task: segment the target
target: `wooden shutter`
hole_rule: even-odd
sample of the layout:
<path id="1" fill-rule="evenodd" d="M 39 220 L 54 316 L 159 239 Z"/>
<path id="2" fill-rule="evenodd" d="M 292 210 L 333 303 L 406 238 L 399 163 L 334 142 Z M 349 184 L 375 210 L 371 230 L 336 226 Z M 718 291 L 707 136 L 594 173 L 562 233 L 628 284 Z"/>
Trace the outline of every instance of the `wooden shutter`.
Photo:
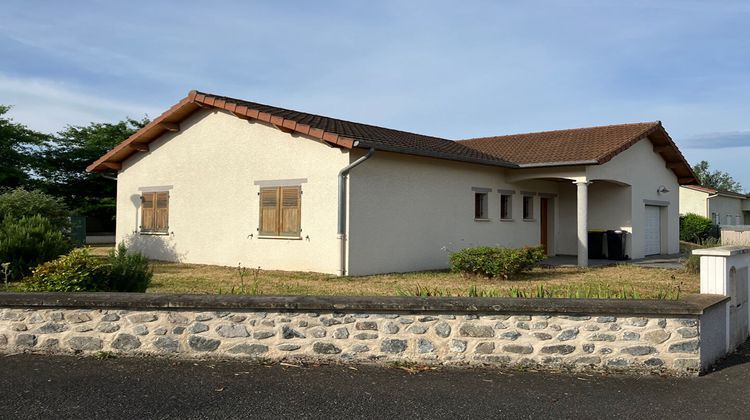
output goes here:
<path id="1" fill-rule="evenodd" d="M 141 203 L 141 231 L 146 232 L 152 232 L 155 227 L 155 216 L 154 209 L 155 205 L 153 193 L 143 193 Z"/>
<path id="2" fill-rule="evenodd" d="M 280 222 L 279 231 L 280 236 L 299 236 L 300 232 L 300 189 L 299 185 L 294 187 L 280 187 L 280 194 L 281 198 L 280 203 Z"/>
<path id="3" fill-rule="evenodd" d="M 260 212 L 259 235 L 264 236 L 279 236 L 279 217 L 278 202 L 279 188 L 261 188 L 259 196 L 260 198 Z"/>
<path id="4" fill-rule="evenodd" d="M 156 205 L 155 208 L 155 220 L 154 231 L 161 232 L 168 232 L 169 210 L 169 194 L 166 192 L 160 192 L 158 193 L 154 193 Z"/>
<path id="5" fill-rule="evenodd" d="M 166 192 L 146 192 L 142 194 L 141 203 L 141 231 L 145 233 L 168 233 L 169 209 L 169 194 Z"/>

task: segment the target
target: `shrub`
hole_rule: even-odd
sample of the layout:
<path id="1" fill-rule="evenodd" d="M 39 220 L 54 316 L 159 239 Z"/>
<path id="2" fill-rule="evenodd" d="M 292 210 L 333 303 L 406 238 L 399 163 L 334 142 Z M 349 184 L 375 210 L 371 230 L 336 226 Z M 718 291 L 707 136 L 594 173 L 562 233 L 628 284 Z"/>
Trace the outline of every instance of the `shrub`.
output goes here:
<path id="1" fill-rule="evenodd" d="M 687 259 L 686 264 L 686 268 L 688 272 L 695 273 L 700 273 L 700 257 L 692 254 L 691 250 Z M 706 239 L 699 242 L 699 246 L 693 249 L 709 248 L 716 247 L 721 245 L 720 240 L 712 237 Z"/>
<path id="2" fill-rule="evenodd" d="M 17 280 L 29 274 L 31 268 L 64 254 L 71 249 L 71 245 L 62 232 L 51 224 L 49 220 L 38 215 L 18 219 L 6 218 L 0 222 L 0 262 L 10 262 L 11 279 Z"/>
<path id="3" fill-rule="evenodd" d="M 52 226 L 59 230 L 67 230 L 69 227 L 69 211 L 66 205 L 60 199 L 37 190 L 28 191 L 21 188 L 16 188 L 0 194 L 0 221 L 10 218 L 16 220 L 28 215 L 39 215 L 48 219 Z"/>
<path id="4" fill-rule="evenodd" d="M 129 252 L 124 245 L 120 244 L 117 249 L 112 251 L 106 258 L 93 257 L 87 249 L 75 249 L 68 254 L 57 259 L 46 263 L 33 270 L 33 275 L 25 279 L 25 289 L 29 291 L 74 292 L 92 291 L 125 292 L 145 292 L 150 283 L 153 273 L 149 266 L 148 261 L 142 254 Z"/>
<path id="5" fill-rule="evenodd" d="M 696 243 L 703 241 L 710 237 L 717 237 L 715 226 L 711 219 L 695 214 L 690 213 L 680 217 L 680 240 Z"/>
<path id="6" fill-rule="evenodd" d="M 116 249 L 110 252 L 105 267 L 107 281 L 108 285 L 108 290 L 122 292 L 145 292 L 151 281 L 153 274 L 146 257 L 137 252 L 129 252 L 127 248 L 124 244 L 119 244 Z"/>
<path id="7" fill-rule="evenodd" d="M 528 271 L 546 257 L 543 247 L 508 248 L 496 247 L 478 247 L 468 248 L 451 254 L 450 259 L 451 270 L 459 272 L 482 275 L 491 278 L 495 277 L 510 278 L 524 271 Z"/>
<path id="8" fill-rule="evenodd" d="M 68 292 L 99 291 L 106 290 L 103 273 L 101 260 L 89 254 L 88 249 L 80 248 L 73 251 L 55 260 L 47 262 L 35 268 L 32 275 L 24 280 L 25 290 L 30 291 Z"/>

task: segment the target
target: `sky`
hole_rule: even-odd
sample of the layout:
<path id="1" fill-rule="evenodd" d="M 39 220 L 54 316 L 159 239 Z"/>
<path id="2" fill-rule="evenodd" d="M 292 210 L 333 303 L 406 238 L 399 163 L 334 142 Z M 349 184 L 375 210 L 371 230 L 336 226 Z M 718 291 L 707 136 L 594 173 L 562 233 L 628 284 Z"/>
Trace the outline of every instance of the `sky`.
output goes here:
<path id="1" fill-rule="evenodd" d="M 156 117 L 193 89 L 360 122 L 453 139 L 633 122 L 660 120 L 691 164 L 708 159 L 713 169 L 726 170 L 750 190 L 750 65 L 750 1 L 650 1 L 596 0 L 536 1 L 261 1 L 54 1 L 4 0 L 0 12 L 0 104 L 13 105 L 10 117 L 39 131 L 55 132 L 68 125 L 118 121 L 126 117 Z"/>

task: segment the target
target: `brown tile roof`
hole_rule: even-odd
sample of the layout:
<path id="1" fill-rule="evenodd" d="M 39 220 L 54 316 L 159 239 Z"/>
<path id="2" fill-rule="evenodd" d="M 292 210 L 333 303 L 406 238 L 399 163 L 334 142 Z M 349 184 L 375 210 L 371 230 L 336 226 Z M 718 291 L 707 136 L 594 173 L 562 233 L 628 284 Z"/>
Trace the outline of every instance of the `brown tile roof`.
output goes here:
<path id="1" fill-rule="evenodd" d="M 460 140 L 460 143 L 496 156 L 503 156 L 508 160 L 520 164 L 547 164 L 551 163 L 588 162 L 602 163 L 610 158 L 623 146 L 640 139 L 661 124 L 657 122 L 614 125 L 586 128 L 560 130 L 521 134 L 498 136 Z"/>
<path id="2" fill-rule="evenodd" d="M 133 146 L 134 143 L 147 143 L 167 131 L 170 124 L 177 124 L 199 108 L 217 108 L 226 110 L 240 118 L 260 120 L 274 125 L 281 130 L 307 135 L 343 148 L 364 147 L 401 153 L 504 167 L 517 167 L 514 164 L 450 140 L 317 115 L 221 96 L 191 90 L 188 96 L 129 138 L 92 164 L 86 169 L 93 172 L 119 168 L 122 161 L 137 151 Z"/>
<path id="3" fill-rule="evenodd" d="M 284 131 L 305 134 L 341 148 L 374 148 L 393 152 L 512 168 L 535 166 L 556 166 L 570 164 L 602 164 L 647 135 L 683 183 L 692 182 L 694 175 L 679 151 L 659 122 L 564 130 L 456 141 L 353 122 L 195 91 L 191 91 L 186 97 L 129 138 L 87 167 L 90 172 L 120 169 L 122 161 L 137 152 L 147 150 L 149 143 L 167 131 L 178 131 L 180 122 L 199 109 L 204 108 L 225 110 L 242 119 L 255 119 L 269 123 Z"/>
<path id="4" fill-rule="evenodd" d="M 668 165 L 676 174 L 682 183 L 696 182 L 691 168 L 660 122 L 651 122 L 613 125 L 540 132 L 459 140 L 458 142 L 480 151 L 515 163 L 522 167 L 554 166 L 590 164 L 603 164 L 645 137 L 649 138 L 654 145 L 654 150 L 662 155 Z"/>

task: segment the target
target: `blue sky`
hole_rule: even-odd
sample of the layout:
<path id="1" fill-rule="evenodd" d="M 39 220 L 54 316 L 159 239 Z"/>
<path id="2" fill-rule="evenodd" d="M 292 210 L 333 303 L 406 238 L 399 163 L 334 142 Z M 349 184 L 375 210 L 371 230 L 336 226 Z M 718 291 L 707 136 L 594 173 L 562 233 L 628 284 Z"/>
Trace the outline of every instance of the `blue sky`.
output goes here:
<path id="1" fill-rule="evenodd" d="M 262 2 L 52 1 L 4 0 L 0 18 L 0 103 L 14 105 L 11 116 L 35 129 L 51 132 L 70 124 L 120 120 L 126 116 L 157 116 L 192 88 L 310 112 L 454 139 L 617 123 L 661 120 L 691 163 L 706 159 L 717 169 L 728 171 L 750 189 L 750 165 L 746 165 L 750 140 L 750 1 L 616 1 L 594 0 L 546 1 L 420 1 Z"/>

